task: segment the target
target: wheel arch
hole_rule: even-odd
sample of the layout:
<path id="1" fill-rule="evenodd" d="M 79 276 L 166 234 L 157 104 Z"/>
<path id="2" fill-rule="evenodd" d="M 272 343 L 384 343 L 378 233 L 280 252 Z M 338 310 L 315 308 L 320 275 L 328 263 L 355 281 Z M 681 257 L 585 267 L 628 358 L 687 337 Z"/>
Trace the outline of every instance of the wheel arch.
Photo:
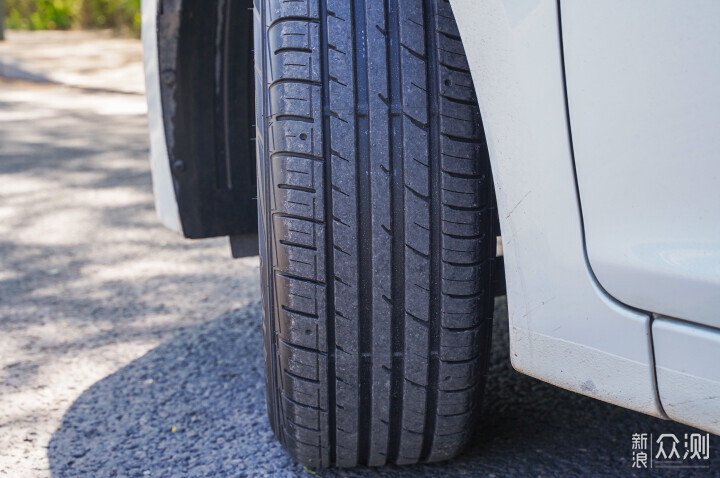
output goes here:
<path id="1" fill-rule="evenodd" d="M 517 370 L 569 390 L 656 416 L 664 415 L 657 399 L 649 315 L 628 308 L 609 297 L 597 283 L 588 265 L 583 235 L 582 220 L 574 173 L 570 133 L 568 128 L 558 4 L 552 0 L 519 2 L 451 0 L 468 57 L 484 125 L 495 186 L 502 238 L 509 312 L 511 360 Z"/>

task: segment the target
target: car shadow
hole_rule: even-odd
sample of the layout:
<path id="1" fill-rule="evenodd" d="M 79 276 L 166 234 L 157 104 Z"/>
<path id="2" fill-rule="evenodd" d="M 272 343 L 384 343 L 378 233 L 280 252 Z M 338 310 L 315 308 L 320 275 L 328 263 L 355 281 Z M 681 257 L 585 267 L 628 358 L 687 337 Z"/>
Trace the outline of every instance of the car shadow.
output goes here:
<path id="1" fill-rule="evenodd" d="M 54 433 L 48 451 L 52 476 L 309 476 L 317 474 L 292 462 L 275 440 L 265 415 L 261 312 L 258 302 L 201 325 L 188 327 L 163 344 L 86 390 L 68 410 L 59 429 Z M 631 437 L 633 433 L 686 433 L 692 429 L 626 410 L 556 388 L 515 372 L 509 364 L 507 310 L 504 298 L 496 302 L 496 322 L 489 383 L 486 391 L 483 414 L 473 445 L 461 457 L 449 463 L 378 469 L 354 469 L 323 472 L 323 476 L 481 476 L 554 476 L 607 475 L 633 476 Z M 688 474 L 720 474 L 720 459 L 713 456 L 711 469 L 687 470 Z"/>

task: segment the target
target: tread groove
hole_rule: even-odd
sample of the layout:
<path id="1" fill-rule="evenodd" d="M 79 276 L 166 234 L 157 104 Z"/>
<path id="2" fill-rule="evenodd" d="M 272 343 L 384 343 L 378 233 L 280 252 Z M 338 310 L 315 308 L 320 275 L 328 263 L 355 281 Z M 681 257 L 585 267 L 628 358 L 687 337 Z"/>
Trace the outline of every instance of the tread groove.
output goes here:
<path id="1" fill-rule="evenodd" d="M 442 237 L 441 208 L 438 203 L 442 201 L 442 189 L 440 139 L 441 134 L 437 101 L 439 93 L 437 65 L 439 61 L 437 53 L 437 42 L 434 31 L 435 23 L 435 0 L 429 0 L 424 3 L 425 31 L 425 41 L 429 59 L 426 63 L 428 84 L 429 126 L 430 130 L 428 147 L 429 157 L 431 201 L 430 210 L 431 237 L 430 242 L 430 319 L 428 339 L 428 353 L 429 359 L 427 381 L 426 415 L 420 461 L 428 461 L 433 450 L 436 428 L 438 408 L 439 356 L 440 345 L 442 308 L 439 279 L 442 273 L 441 259 L 442 249 Z"/>
<path id="2" fill-rule="evenodd" d="M 325 229 L 325 274 L 327 286 L 326 291 L 326 330 L 328 355 L 327 368 L 327 397 L 328 419 L 328 460 L 330 465 L 334 465 L 336 461 L 336 375 L 335 352 L 336 348 L 335 327 L 335 290 L 334 283 L 337 279 L 334 273 L 334 222 L 327 221 Z M 334 217 L 333 212 L 332 153 L 332 143 L 330 131 L 329 79 L 330 75 L 329 70 L 327 12 L 327 0 L 320 0 L 320 35 L 321 49 L 323 110 L 322 119 L 323 154 L 325 163 L 324 186 L 323 194 L 326 217 Z"/>
<path id="3" fill-rule="evenodd" d="M 328 354 L 327 353 L 313 348 L 290 342 L 284 339 L 280 339 L 280 342 L 286 346 L 294 349 L 303 351 L 305 352 L 312 353 L 324 356 Z"/>
<path id="4" fill-rule="evenodd" d="M 372 362 L 370 358 L 372 351 L 372 326 L 373 322 L 372 291 L 372 272 L 369 266 L 372 262 L 372 224 L 371 187 L 369 175 L 362 172 L 371 170 L 369 144 L 369 121 L 367 115 L 356 113 L 369 111 L 369 95 L 367 65 L 367 54 L 364 40 L 366 33 L 365 0 L 353 0 L 352 5 L 353 23 L 352 27 L 354 63 L 356 127 L 355 137 L 356 151 L 357 210 L 358 240 L 358 322 L 358 351 L 359 355 L 358 388 L 358 460 L 359 464 L 368 464 L 370 451 L 372 408 Z"/>
<path id="5" fill-rule="evenodd" d="M 392 224 L 391 271 L 392 307 L 391 318 L 391 350 L 392 358 L 388 442 L 387 461 L 394 464 L 398 459 L 403 425 L 405 326 L 405 193 L 404 157 L 402 140 L 404 136 L 402 117 L 390 114 L 389 127 L 391 183 Z M 389 110 L 391 112 L 403 104 L 402 91 L 402 80 L 403 72 L 400 58 L 401 50 L 399 0 L 387 0 L 386 17 L 388 61 L 387 70 L 388 74 Z M 414 53 L 410 48 L 405 47 L 409 52 Z"/>

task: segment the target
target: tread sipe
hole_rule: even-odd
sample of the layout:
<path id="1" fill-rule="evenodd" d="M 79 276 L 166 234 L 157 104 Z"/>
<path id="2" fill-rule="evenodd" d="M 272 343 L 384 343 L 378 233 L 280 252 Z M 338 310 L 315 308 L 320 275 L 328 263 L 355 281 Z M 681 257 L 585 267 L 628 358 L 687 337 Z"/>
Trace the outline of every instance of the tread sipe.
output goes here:
<path id="1" fill-rule="evenodd" d="M 269 417 L 278 439 L 300 463 L 313 467 L 400 464 L 446 460 L 460 452 L 471 436 L 480 405 L 490 343 L 493 296 L 491 275 L 495 249 L 493 186 L 478 106 L 468 65 L 449 3 L 445 0 L 255 0 L 257 131 L 266 367 Z"/>

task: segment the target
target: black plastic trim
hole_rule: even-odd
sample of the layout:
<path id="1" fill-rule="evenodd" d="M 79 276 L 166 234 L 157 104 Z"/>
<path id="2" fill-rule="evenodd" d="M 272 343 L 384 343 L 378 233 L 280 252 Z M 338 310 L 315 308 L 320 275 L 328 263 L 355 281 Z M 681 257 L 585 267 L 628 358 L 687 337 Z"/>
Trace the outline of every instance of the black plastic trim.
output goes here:
<path id="1" fill-rule="evenodd" d="M 161 0 L 158 9 L 158 47 L 163 115 L 169 158 L 182 228 L 185 236 L 193 239 L 220 236 L 235 236 L 257 233 L 257 194 L 255 149 L 253 53 L 253 13 L 251 0 Z"/>

